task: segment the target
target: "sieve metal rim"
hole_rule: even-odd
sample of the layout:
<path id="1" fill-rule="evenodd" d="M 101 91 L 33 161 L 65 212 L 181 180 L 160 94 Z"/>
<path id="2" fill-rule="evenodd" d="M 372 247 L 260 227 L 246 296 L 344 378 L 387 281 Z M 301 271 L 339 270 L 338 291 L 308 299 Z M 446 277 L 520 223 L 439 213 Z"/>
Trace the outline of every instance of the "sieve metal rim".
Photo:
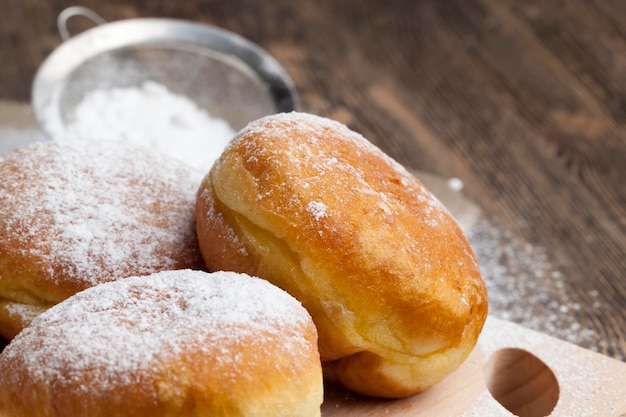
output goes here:
<path id="1" fill-rule="evenodd" d="M 86 61 L 101 54 L 125 48 L 172 42 L 177 42 L 216 51 L 238 60 L 249 67 L 267 86 L 269 93 L 275 104 L 275 112 L 287 112 L 299 109 L 299 98 L 293 82 L 283 67 L 259 45 L 233 32 L 207 24 L 178 19 L 162 18 L 136 18 L 104 23 L 84 31 L 64 41 L 45 59 L 36 72 L 32 85 L 31 102 L 37 121 L 46 135 L 51 136 L 51 131 L 56 131 L 64 125 L 60 108 L 60 92 L 67 78 Z M 49 127 L 55 125 L 55 130 Z"/>

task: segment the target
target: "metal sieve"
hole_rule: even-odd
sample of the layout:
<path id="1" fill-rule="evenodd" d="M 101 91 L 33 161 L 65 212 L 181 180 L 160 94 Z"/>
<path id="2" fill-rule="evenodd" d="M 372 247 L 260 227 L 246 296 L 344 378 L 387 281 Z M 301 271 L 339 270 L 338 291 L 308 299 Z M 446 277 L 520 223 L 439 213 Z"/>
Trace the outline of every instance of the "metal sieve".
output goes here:
<path id="1" fill-rule="evenodd" d="M 228 121 L 235 130 L 239 130 L 249 122 L 265 115 L 298 109 L 299 104 L 297 94 L 290 78 L 281 65 L 259 46 L 232 32 L 209 25 L 182 20 L 158 18 L 139 18 L 108 22 L 89 9 L 76 6 L 63 10 L 58 19 L 59 33 L 64 42 L 49 55 L 38 69 L 33 82 L 32 95 L 33 110 L 44 133 L 51 138 L 62 137 L 74 109 L 88 93 L 96 89 L 124 88 L 137 86 L 148 80 L 162 84 L 174 93 L 186 96 L 210 114 Z M 72 37 L 67 29 L 67 20 L 75 15 L 90 19 L 96 26 Z"/>

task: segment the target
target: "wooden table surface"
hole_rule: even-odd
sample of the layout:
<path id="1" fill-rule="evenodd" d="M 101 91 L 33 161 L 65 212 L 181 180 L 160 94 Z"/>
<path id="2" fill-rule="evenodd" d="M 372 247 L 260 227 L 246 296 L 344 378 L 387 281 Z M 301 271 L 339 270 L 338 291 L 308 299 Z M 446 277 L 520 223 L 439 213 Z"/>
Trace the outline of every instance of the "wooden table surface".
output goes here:
<path id="1" fill-rule="evenodd" d="M 626 360 L 626 86 L 626 2 L 622 0 L 526 0 L 398 0 L 382 1 L 204 0 L 84 1 L 80 2 L 110 21 L 136 17 L 173 17 L 209 23 L 235 31 L 264 47 L 284 66 L 293 79 L 300 97 L 301 110 L 337 119 L 368 138 L 408 168 L 462 181 L 464 195 L 480 208 L 482 216 L 469 233 L 490 291 L 491 314 L 622 360 Z M 0 27 L 0 99 L 29 102 L 32 78 L 41 62 L 61 42 L 56 29 L 56 16 L 64 8 L 77 3 L 72 0 L 1 0 Z M 86 28 L 84 21 L 71 21 L 70 29 L 76 33 Z"/>

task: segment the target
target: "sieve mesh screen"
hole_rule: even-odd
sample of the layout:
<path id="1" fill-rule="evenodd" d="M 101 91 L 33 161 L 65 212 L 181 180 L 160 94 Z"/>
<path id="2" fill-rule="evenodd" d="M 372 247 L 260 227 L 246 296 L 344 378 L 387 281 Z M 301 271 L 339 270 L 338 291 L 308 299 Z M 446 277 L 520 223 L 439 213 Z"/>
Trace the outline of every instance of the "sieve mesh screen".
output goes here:
<path id="1" fill-rule="evenodd" d="M 68 75 L 59 94 L 59 104 L 62 120 L 65 125 L 70 121 L 73 111 L 90 91 L 97 90 L 139 86 L 146 81 L 153 81 L 166 86 L 174 93 L 186 96 L 210 114 L 226 120 L 237 130 L 243 127 L 250 121 L 277 111 L 272 97 L 266 83 L 253 71 L 235 57 L 205 48 L 187 44 L 172 42 L 162 42 L 122 48 L 99 54 L 85 61 Z"/>

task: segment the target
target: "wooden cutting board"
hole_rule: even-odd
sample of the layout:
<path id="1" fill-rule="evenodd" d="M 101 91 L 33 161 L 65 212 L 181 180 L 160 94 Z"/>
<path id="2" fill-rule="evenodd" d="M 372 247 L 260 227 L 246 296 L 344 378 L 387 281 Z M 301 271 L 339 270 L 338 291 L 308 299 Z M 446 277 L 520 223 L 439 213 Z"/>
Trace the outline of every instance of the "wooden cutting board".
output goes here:
<path id="1" fill-rule="evenodd" d="M 401 417 L 444 417 L 471 416 L 480 417 L 503 416 L 545 416 L 558 417 L 589 416 L 607 416 L 626 417 L 626 363 L 619 361 L 560 340 L 490 316 L 472 354 L 456 371 L 439 384 L 424 392 L 409 398 L 397 400 L 380 400 L 367 398 L 346 392 L 336 386 L 328 386 L 322 410 L 322 417 L 369 417 L 378 416 Z M 510 412 L 496 398 L 509 407 Z"/>

